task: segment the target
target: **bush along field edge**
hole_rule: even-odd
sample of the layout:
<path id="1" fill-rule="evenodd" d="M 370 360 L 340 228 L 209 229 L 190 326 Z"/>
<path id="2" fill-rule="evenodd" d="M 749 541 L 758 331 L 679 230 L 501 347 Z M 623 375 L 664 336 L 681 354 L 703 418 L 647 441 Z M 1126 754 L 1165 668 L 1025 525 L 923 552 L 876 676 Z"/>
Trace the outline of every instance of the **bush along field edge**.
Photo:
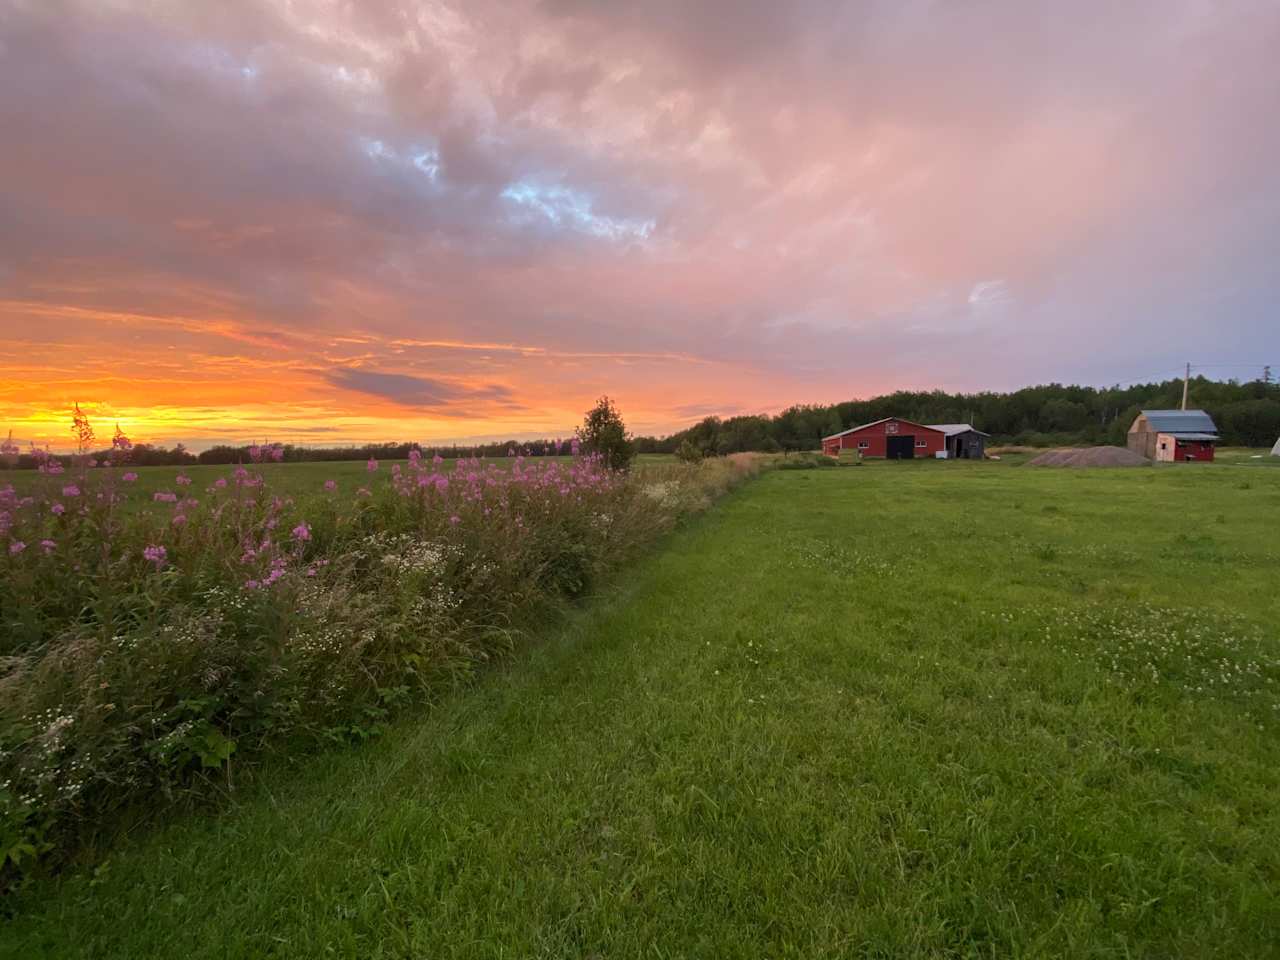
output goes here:
<path id="1" fill-rule="evenodd" d="M 63 865 L 90 834 L 107 832 L 124 818 L 226 794 L 249 768 L 276 754 L 375 737 L 399 708 L 437 696 L 486 661 L 509 651 L 532 626 L 590 591 L 643 547 L 761 469 L 767 458 L 745 454 L 701 462 L 611 466 L 607 451 L 558 462 L 460 460 L 451 466 L 413 451 L 406 465 L 369 462 L 362 483 L 325 481 L 316 493 L 296 498 L 273 488 L 253 462 L 236 467 L 201 491 L 181 472 L 144 507 L 130 503 L 129 441 L 118 434 L 111 457 L 99 461 L 46 459 L 36 489 L 24 496 L 0 486 L 0 889 L 9 893 L 34 875 Z"/>

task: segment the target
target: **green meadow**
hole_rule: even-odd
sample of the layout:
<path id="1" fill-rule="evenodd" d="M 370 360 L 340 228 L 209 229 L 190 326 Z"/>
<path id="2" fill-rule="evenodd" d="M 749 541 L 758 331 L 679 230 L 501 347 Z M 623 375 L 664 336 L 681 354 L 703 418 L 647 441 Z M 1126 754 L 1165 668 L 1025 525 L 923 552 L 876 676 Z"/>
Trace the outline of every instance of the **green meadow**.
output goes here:
<path id="1" fill-rule="evenodd" d="M 895 463 L 765 473 L 690 522 L 521 651 L 371 743 L 275 763 L 244 780 L 216 810 L 179 814 L 86 852 L 81 864 L 19 890 L 0 929 L 0 956 L 17 958 L 446 957 L 1280 957 L 1280 472 L 1242 452 L 1216 464 L 1109 470 L 1032 469 L 1017 462 Z M 359 483 L 364 464 L 284 465 L 302 488 Z M 197 490 L 227 468 L 192 468 Z"/>

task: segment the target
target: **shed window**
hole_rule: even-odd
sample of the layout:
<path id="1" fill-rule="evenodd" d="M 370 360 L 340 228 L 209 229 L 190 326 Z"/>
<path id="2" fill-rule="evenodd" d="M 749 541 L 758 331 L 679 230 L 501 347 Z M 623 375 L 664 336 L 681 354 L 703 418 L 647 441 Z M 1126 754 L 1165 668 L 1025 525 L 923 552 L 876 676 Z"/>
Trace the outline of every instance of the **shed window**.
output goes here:
<path id="1" fill-rule="evenodd" d="M 863 440 L 862 441 L 858 441 L 857 445 L 858 449 L 865 449 L 869 448 L 869 441 Z"/>

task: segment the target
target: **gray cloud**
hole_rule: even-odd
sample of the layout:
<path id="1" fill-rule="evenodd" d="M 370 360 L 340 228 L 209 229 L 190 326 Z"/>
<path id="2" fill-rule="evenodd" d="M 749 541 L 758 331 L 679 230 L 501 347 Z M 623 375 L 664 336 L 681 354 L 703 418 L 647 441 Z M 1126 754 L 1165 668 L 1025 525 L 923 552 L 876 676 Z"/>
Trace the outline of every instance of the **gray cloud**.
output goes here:
<path id="1" fill-rule="evenodd" d="M 510 403 L 512 398 L 510 390 L 502 385 L 492 384 L 474 387 L 431 378 L 348 368 L 323 371 L 322 377 L 336 387 L 391 401 L 407 407 L 424 408 L 439 413 L 460 404 L 477 401 Z"/>

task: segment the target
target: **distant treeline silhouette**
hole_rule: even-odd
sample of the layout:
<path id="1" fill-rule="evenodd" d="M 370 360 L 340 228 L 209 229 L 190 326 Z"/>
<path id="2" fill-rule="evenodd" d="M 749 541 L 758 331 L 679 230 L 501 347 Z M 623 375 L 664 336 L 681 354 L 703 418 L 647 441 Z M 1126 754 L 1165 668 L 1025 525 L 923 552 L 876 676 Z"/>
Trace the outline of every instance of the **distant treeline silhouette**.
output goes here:
<path id="1" fill-rule="evenodd" d="M 417 450 L 427 457 L 438 455 L 444 458 L 499 457 L 514 454 L 530 457 L 551 456 L 570 453 L 570 440 L 510 440 L 498 443 L 433 445 L 404 442 L 321 448 L 280 444 L 282 462 L 350 461 L 357 460 L 406 460 L 411 450 Z M 132 445 L 126 461 L 133 466 L 178 466 L 200 464 L 227 465 L 254 462 L 256 445 L 217 445 L 195 455 L 180 443 L 171 448 L 142 443 Z M 0 460 L 0 468 L 34 469 L 40 463 L 28 450 Z M 111 450 L 104 449 L 87 454 L 92 460 L 106 462 Z M 70 459 L 68 455 L 60 455 L 54 458 L 64 462 Z"/>
<path id="2" fill-rule="evenodd" d="M 901 391 L 867 400 L 854 400 L 828 405 L 797 405 L 774 415 L 708 417 L 691 427 L 664 438 L 636 438 L 639 453 L 673 453 L 687 440 L 705 455 L 750 451 L 790 451 L 818 449 L 821 438 L 857 425 L 895 416 L 922 423 L 969 423 L 993 436 L 993 442 L 1037 446 L 1108 444 L 1124 445 L 1126 432 L 1141 408 L 1177 408 L 1182 397 L 1182 380 L 1102 388 L 1052 384 L 1029 387 L 1008 393 L 986 392 L 970 394 Z M 1271 446 L 1280 434 L 1280 385 L 1261 382 L 1220 382 L 1198 377 L 1191 379 L 1188 406 L 1209 411 L 1226 445 Z"/>
<path id="3" fill-rule="evenodd" d="M 637 453 L 674 453 L 686 439 L 705 456 L 750 451 L 778 452 L 819 449 L 821 438 L 856 425 L 895 415 L 921 423 L 969 423 L 993 436 L 993 442 L 1037 446 L 1124 444 L 1125 434 L 1141 408 L 1177 408 L 1181 398 L 1181 379 L 1122 387 L 1100 388 L 1052 384 L 1029 387 L 1008 393 L 986 392 L 969 394 L 901 391 L 867 400 L 854 400 L 828 405 L 796 405 L 774 415 L 711 416 L 690 427 L 665 437 L 638 437 L 633 441 Z M 1262 382 L 1221 382 L 1198 377 L 1191 380 L 1189 406 L 1207 410 L 1218 425 L 1224 444 L 1257 447 L 1272 445 L 1280 434 L 1280 385 Z M 479 444 L 439 444 L 392 443 L 331 447 L 283 446 L 283 461 L 404 460 L 414 448 L 429 457 L 502 457 L 513 453 L 533 457 L 569 454 L 568 439 L 512 440 Z M 135 466 L 250 463 L 252 445 L 219 445 L 194 455 L 181 444 L 168 448 L 142 443 L 134 445 L 128 461 Z M 35 468 L 36 462 L 30 452 L 13 453 L 0 466 Z M 106 459 L 107 449 L 93 456 Z"/>

